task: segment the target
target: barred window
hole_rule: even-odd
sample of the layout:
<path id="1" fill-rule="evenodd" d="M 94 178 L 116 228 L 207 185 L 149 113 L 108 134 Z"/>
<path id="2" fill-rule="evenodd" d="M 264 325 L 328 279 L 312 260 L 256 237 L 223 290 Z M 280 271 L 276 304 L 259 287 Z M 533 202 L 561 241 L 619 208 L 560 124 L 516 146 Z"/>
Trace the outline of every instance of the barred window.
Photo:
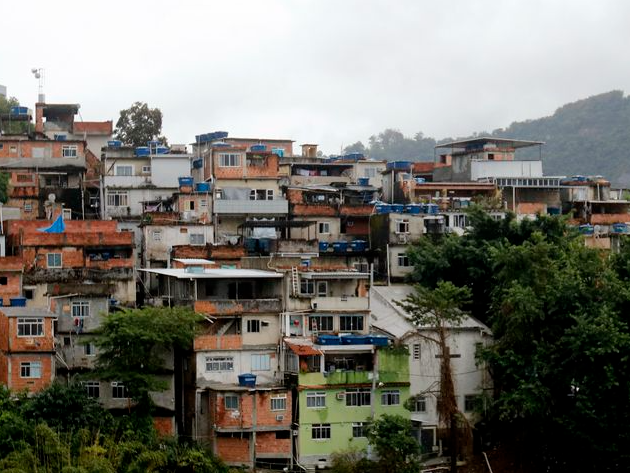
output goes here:
<path id="1" fill-rule="evenodd" d="M 322 440 L 323 439 L 331 439 L 331 424 L 312 424 L 312 439 Z"/>
<path id="2" fill-rule="evenodd" d="M 346 406 L 369 406 L 371 402 L 371 392 L 369 388 L 359 388 L 357 389 L 347 389 L 345 399 L 346 397 Z"/>
<path id="3" fill-rule="evenodd" d="M 44 336 L 44 318 L 18 318 L 17 323 L 18 337 L 40 337 Z"/>
<path id="4" fill-rule="evenodd" d="M 326 407 L 326 392 L 313 392 L 307 393 L 306 400 L 307 408 L 322 408 Z"/>
<path id="5" fill-rule="evenodd" d="M 386 390 L 381 393 L 381 404 L 385 406 L 398 405 L 400 404 L 400 390 Z"/>
<path id="6" fill-rule="evenodd" d="M 206 371 L 233 371 L 234 365 L 233 357 L 212 357 L 208 356 L 206 359 Z"/>
<path id="7" fill-rule="evenodd" d="M 279 395 L 271 397 L 271 410 L 274 411 L 282 411 L 286 410 L 287 395 Z"/>

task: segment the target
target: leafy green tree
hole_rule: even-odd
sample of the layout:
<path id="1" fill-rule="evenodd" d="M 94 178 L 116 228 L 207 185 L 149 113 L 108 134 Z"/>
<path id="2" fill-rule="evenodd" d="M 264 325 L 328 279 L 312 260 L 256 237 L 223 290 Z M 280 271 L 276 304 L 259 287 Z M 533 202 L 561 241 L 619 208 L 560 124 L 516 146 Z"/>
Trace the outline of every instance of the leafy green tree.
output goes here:
<path id="1" fill-rule="evenodd" d="M 344 153 L 348 154 L 349 153 L 360 153 L 367 154 L 368 150 L 365 146 L 360 140 L 355 143 L 345 147 L 344 149 Z"/>
<path id="2" fill-rule="evenodd" d="M 59 383 L 53 383 L 52 385 L 35 395 L 28 403 L 24 403 L 22 410 L 24 417 L 40 423 L 45 423 L 52 428 L 66 432 L 73 432 L 83 429 L 106 432 L 111 430 L 113 426 L 113 420 L 109 412 L 100 405 L 97 400 L 88 396 L 84 387 L 77 383 L 66 385 Z"/>
<path id="3" fill-rule="evenodd" d="M 9 196 L 9 184 L 10 174 L 5 172 L 0 172 L 0 203 L 5 204 L 8 202 Z"/>
<path id="4" fill-rule="evenodd" d="M 114 131 L 115 138 L 128 145 L 136 147 L 141 146 L 146 146 L 148 141 L 158 140 L 166 144 L 166 137 L 160 136 L 162 128 L 162 111 L 158 108 L 150 108 L 146 103 L 140 102 L 136 102 L 127 109 L 122 109 Z"/>
<path id="5" fill-rule="evenodd" d="M 129 396 L 145 409 L 151 405 L 149 393 L 153 391 L 161 391 L 167 388 L 167 383 L 160 379 L 160 375 L 167 374 L 166 359 L 176 350 L 191 349 L 199 316 L 191 310 L 184 308 L 147 307 L 142 309 L 128 309 L 108 314 L 94 341 L 100 350 L 97 357 L 95 373 L 100 379 L 123 382 Z"/>
<path id="6" fill-rule="evenodd" d="M 368 441 L 374 446 L 379 458 L 378 464 L 379 470 L 385 472 L 416 473 L 419 469 L 419 463 L 418 458 L 419 446 L 416 440 L 412 434 L 412 425 L 410 420 L 397 415 L 391 415 L 385 414 L 370 423 L 367 432 Z"/>

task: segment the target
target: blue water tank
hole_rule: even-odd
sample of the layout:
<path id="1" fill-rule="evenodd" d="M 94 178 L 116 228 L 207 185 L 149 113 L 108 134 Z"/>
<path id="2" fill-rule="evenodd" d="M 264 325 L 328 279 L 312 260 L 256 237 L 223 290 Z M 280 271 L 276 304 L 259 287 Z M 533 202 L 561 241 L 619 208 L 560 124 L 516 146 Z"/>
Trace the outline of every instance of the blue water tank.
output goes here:
<path id="1" fill-rule="evenodd" d="M 160 145 L 155 148 L 156 154 L 167 154 L 171 151 L 170 150 L 167 146 L 164 146 Z"/>
<path id="2" fill-rule="evenodd" d="M 252 145 L 249 149 L 253 152 L 262 152 L 266 151 L 266 145 L 262 144 L 258 144 L 256 145 Z"/>
<path id="3" fill-rule="evenodd" d="M 317 343 L 320 345 L 341 345 L 342 342 L 340 337 L 335 335 L 319 335 L 317 338 Z"/>
<path id="4" fill-rule="evenodd" d="M 195 184 L 195 188 L 197 192 L 209 192 L 210 190 L 210 183 L 206 182 L 200 182 Z"/>
<path id="5" fill-rule="evenodd" d="M 16 307 L 25 307 L 26 305 L 26 300 L 28 300 L 24 297 L 12 297 L 11 299 L 10 297 L 10 302 L 11 306 Z"/>
<path id="6" fill-rule="evenodd" d="M 439 208 L 437 204 L 429 203 L 430 204 L 426 204 L 426 213 L 435 215 L 439 213 Z"/>
<path id="7" fill-rule="evenodd" d="M 585 224 L 587 225 L 580 225 L 579 227 L 579 231 L 581 234 L 588 235 L 593 235 L 594 233 L 594 226 L 589 224 Z"/>
<path id="8" fill-rule="evenodd" d="M 361 186 L 368 186 L 369 184 L 369 178 L 367 177 L 357 178 L 357 184 Z"/>
<path id="9" fill-rule="evenodd" d="M 274 155 L 275 154 L 280 157 L 284 157 L 284 149 L 282 148 L 272 148 L 271 151 Z"/>
<path id="10" fill-rule="evenodd" d="M 179 177 L 178 179 L 179 185 L 180 187 L 184 186 L 188 186 L 192 187 L 194 182 L 192 177 Z"/>
<path id="11" fill-rule="evenodd" d="M 391 205 L 387 204 L 379 204 L 375 206 L 376 210 L 376 213 L 379 214 L 386 214 L 391 212 Z"/>
<path id="12" fill-rule="evenodd" d="M 110 147 L 114 148 L 118 148 L 122 146 L 122 141 L 118 140 L 111 140 L 107 142 L 107 146 Z"/>
<path id="13" fill-rule="evenodd" d="M 389 341 L 390 340 L 386 337 L 381 335 L 370 335 L 369 337 L 370 343 L 376 346 L 387 346 Z"/>
<path id="14" fill-rule="evenodd" d="M 350 243 L 350 249 L 355 252 L 362 252 L 366 250 L 367 246 L 367 242 L 364 240 L 355 240 L 351 242 Z"/>
<path id="15" fill-rule="evenodd" d="M 339 241 L 333 243 L 333 248 L 334 252 L 346 252 L 347 250 L 348 243 L 345 241 Z"/>
<path id="16" fill-rule="evenodd" d="M 251 373 L 246 373 L 238 375 L 239 384 L 240 386 L 249 387 L 255 387 L 256 383 L 256 378 L 257 376 Z"/>
<path id="17" fill-rule="evenodd" d="M 150 152 L 149 147 L 137 147 L 135 150 L 135 155 L 138 156 L 149 156 Z"/>
<path id="18" fill-rule="evenodd" d="M 612 227 L 613 233 L 628 233 L 628 225 L 624 223 L 615 223 L 617 224 L 613 224 Z"/>
<path id="19" fill-rule="evenodd" d="M 391 204 L 391 212 L 396 213 L 403 213 L 405 209 L 405 205 L 401 204 Z"/>
<path id="20" fill-rule="evenodd" d="M 319 244 L 319 252 L 327 252 L 329 247 L 329 246 L 328 242 L 320 241 Z"/>
<path id="21" fill-rule="evenodd" d="M 420 214 L 422 210 L 422 206 L 417 204 L 410 204 L 405 206 L 405 211 L 410 214 Z"/>

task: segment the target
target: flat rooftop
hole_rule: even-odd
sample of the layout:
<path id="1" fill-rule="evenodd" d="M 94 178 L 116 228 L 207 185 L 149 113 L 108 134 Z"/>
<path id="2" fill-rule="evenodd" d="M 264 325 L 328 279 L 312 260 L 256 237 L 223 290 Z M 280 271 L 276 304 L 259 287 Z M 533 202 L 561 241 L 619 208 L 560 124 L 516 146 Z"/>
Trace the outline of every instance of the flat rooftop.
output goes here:
<path id="1" fill-rule="evenodd" d="M 435 146 L 435 149 L 446 148 L 472 148 L 481 147 L 486 144 L 493 144 L 500 148 L 511 148 L 515 149 L 542 145 L 546 142 L 538 141 L 521 140 L 490 137 L 479 137 L 471 139 L 461 140 L 440 144 Z"/>

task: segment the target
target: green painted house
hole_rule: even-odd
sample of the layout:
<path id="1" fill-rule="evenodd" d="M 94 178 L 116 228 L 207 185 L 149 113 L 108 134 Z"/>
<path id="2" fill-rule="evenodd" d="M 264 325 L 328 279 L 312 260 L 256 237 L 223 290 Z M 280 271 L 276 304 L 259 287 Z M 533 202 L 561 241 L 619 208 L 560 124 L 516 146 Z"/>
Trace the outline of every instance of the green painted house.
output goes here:
<path id="1" fill-rule="evenodd" d="M 403 407 L 409 396 L 409 355 L 406 348 L 379 347 L 372 345 L 333 345 L 329 346 L 304 344 L 293 350 L 293 355 L 299 358 L 299 371 L 296 376 L 297 382 L 295 386 L 297 402 L 294 418 L 298 428 L 296 455 L 300 464 L 308 469 L 322 468 L 330 465 L 330 457 L 332 453 L 350 448 L 366 449 L 368 444 L 364 428 L 373 416 L 377 418 L 383 414 L 395 414 L 410 418 L 410 412 Z M 292 339 L 286 344 L 291 348 L 296 339 Z"/>

